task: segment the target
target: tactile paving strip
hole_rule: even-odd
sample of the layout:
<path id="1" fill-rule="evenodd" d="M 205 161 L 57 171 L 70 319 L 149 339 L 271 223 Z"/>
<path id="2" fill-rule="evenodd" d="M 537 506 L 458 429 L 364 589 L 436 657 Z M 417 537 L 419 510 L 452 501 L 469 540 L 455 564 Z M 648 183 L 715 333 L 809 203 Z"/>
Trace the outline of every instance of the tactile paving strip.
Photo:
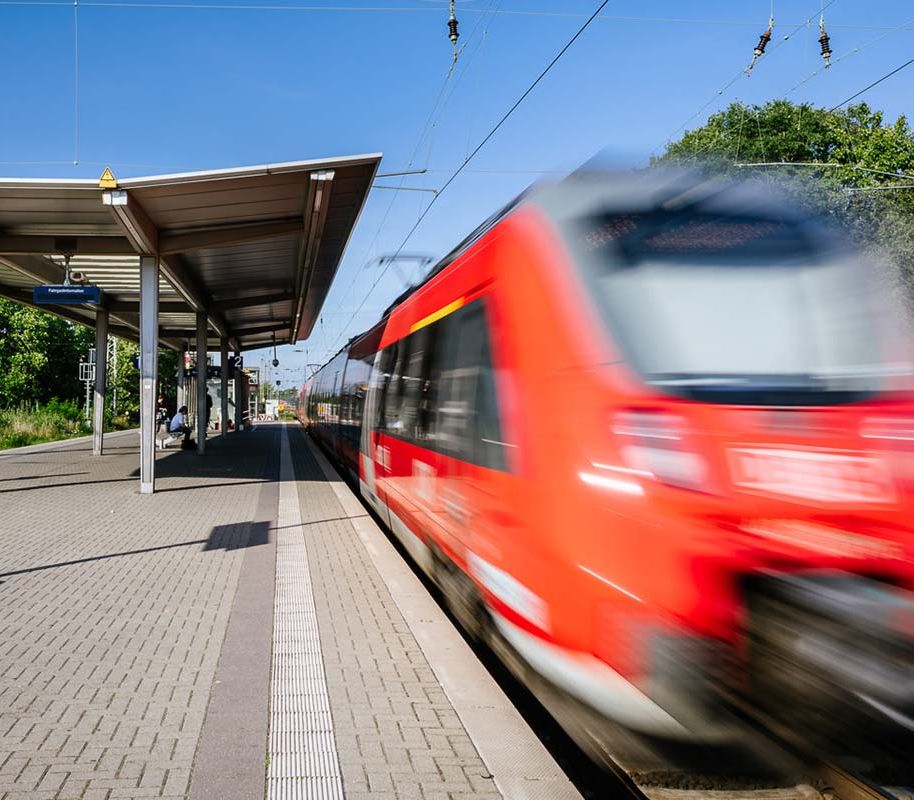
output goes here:
<path id="1" fill-rule="evenodd" d="M 277 540 L 276 586 L 273 632 L 268 788 L 268 800 L 343 800 L 341 774 L 335 744 L 307 554 L 303 533 L 297 488 L 291 456 L 288 431 L 284 426 L 281 444 L 280 479 Z"/>

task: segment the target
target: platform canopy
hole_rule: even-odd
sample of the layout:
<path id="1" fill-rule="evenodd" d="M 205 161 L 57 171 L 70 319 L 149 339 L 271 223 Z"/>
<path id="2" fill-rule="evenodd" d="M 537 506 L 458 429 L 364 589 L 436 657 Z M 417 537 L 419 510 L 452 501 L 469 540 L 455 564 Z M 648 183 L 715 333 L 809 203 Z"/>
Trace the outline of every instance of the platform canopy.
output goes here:
<path id="1" fill-rule="evenodd" d="M 365 155 L 116 180 L 46 179 L 0 179 L 0 295 L 30 305 L 35 285 L 63 283 L 65 254 L 70 253 L 70 267 L 102 290 L 101 306 L 108 310 L 108 332 L 133 340 L 139 340 L 140 256 L 156 256 L 159 264 L 158 335 L 162 345 L 182 351 L 195 336 L 197 312 L 206 312 L 208 346 L 226 339 L 236 352 L 281 343 L 292 343 L 310 335 L 374 179 L 381 155 Z M 93 327 L 98 305 L 43 305 L 58 315 Z"/>

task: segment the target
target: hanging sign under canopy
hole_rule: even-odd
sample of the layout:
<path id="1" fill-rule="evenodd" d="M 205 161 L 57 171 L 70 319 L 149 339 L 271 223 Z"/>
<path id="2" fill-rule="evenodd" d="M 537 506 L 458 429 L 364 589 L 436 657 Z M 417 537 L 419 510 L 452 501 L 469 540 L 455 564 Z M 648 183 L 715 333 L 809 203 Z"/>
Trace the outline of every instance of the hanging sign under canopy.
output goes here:
<path id="1" fill-rule="evenodd" d="M 101 290 L 98 286 L 78 285 L 42 285 L 33 288 L 33 302 L 37 304 L 99 304 L 101 300 Z"/>

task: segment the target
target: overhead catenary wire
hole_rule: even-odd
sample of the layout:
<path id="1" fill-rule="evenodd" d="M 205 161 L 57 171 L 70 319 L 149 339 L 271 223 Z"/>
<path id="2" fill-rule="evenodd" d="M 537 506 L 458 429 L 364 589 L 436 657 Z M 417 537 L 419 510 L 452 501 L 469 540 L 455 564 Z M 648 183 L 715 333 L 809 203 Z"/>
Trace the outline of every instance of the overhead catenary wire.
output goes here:
<path id="1" fill-rule="evenodd" d="M 695 112 L 674 130 L 666 139 L 664 143 L 669 144 L 676 135 L 687 127 L 692 121 L 698 117 L 719 98 L 725 94 L 732 86 L 746 75 L 742 68 L 728 81 L 706 102 Z M 838 0 L 828 0 L 820 5 L 820 9 L 812 14 L 799 24 L 792 26 L 790 31 L 780 40 L 771 47 L 772 53 L 792 38 L 795 33 L 808 25 L 827 8 L 834 4 Z"/>
<path id="2" fill-rule="evenodd" d="M 829 109 L 829 112 L 833 112 L 852 101 L 866 92 L 905 69 L 914 63 L 914 57 L 898 67 L 869 84 L 862 89 L 856 92 L 846 99 Z"/>
<path id="3" fill-rule="evenodd" d="M 476 34 L 479 29 L 483 28 L 482 39 L 462 62 L 462 69 L 457 73 L 429 130 L 426 152 L 423 160 L 425 165 L 429 164 L 436 141 L 439 126 L 444 116 L 445 112 L 483 48 L 488 30 L 488 26 L 484 26 L 488 18 L 484 14 L 478 20 L 465 44 L 460 50 L 458 55 L 462 55 L 471 42 L 476 42 Z M 490 0 L 486 12 L 491 10 L 496 0 Z M 452 70 L 456 68 L 456 61 L 452 66 Z M 503 0 L 499 0 L 499 8 L 501 5 Z"/>
<path id="4" fill-rule="evenodd" d="M 179 2 L 128 2 L 124 0 L 98 0 L 80 3 L 82 6 L 140 9 L 186 9 L 292 11 L 324 13 L 375 13 L 408 14 L 438 13 L 438 9 L 413 6 L 345 6 L 241 3 Z M 711 18 L 668 17 L 626 15 L 598 15 L 597 21 L 659 24 L 710 25 L 745 27 L 754 27 L 758 22 L 750 20 Z M 501 9 L 493 14 L 527 17 L 583 19 L 587 17 L 586 12 L 526 9 Z M 0 0 L 0 6 L 28 6 L 69 7 L 73 4 L 65 0 Z M 831 24 L 832 28 L 867 30 L 887 30 L 888 26 L 868 25 L 857 23 Z M 461 10 L 462 14 L 486 14 L 484 9 L 468 7 Z M 789 27 L 795 23 L 782 23 Z M 805 22 L 797 24 L 803 27 Z"/>
<path id="5" fill-rule="evenodd" d="M 890 28 L 880 35 L 868 41 L 861 45 L 855 46 L 836 58 L 831 59 L 831 65 L 836 66 L 846 60 L 858 54 L 868 48 L 901 31 L 914 28 L 914 18 L 898 26 Z M 785 96 L 791 94 L 798 89 L 817 76 L 821 74 L 822 69 L 816 69 L 785 92 Z"/>
<path id="6" fill-rule="evenodd" d="M 596 9 L 559 51 L 520 96 L 502 116 L 461 164 L 451 175 L 421 213 L 400 244 L 394 257 L 396 258 L 412 237 L 440 197 L 464 170 L 469 163 L 495 135 L 516 110 L 533 91 L 564 55 L 590 26 L 604 8 L 609 4 L 610 0 L 602 0 Z M 389 268 L 389 263 L 381 272 L 372 284 L 344 328 L 345 331 L 362 309 L 374 290 L 379 284 Z"/>
<path id="7" fill-rule="evenodd" d="M 859 165 L 836 162 L 791 161 L 751 162 L 737 163 L 732 166 L 739 168 L 799 167 L 849 169 L 882 176 L 914 180 L 914 175 L 897 171 L 893 172 L 866 167 Z"/>
<path id="8" fill-rule="evenodd" d="M 418 137 L 406 169 L 398 173 L 402 176 L 398 187 L 389 187 L 395 190 L 380 222 L 361 260 L 362 265 L 355 273 L 343 296 L 344 302 L 348 301 L 352 291 L 368 264 L 373 264 L 377 261 L 370 256 L 386 224 L 399 193 L 398 189 L 403 189 L 406 174 L 426 173 L 430 171 L 427 167 L 431 154 L 434 141 L 435 130 L 457 87 L 472 64 L 478 49 L 470 54 L 469 58 L 461 62 L 462 68 L 451 82 L 456 63 L 452 63 L 445 76 L 432 107 Z M 425 157 L 425 168 L 418 170 L 412 169 L 427 138 L 428 147 Z M 487 17 L 483 16 L 477 21 L 460 52 L 462 53 L 475 38 L 476 33 Z M 343 335 L 344 329 L 337 337 L 330 349 L 334 350 Z M 491 10 L 495 0 L 490 0 L 486 11 Z M 438 190 L 428 190 L 437 194 Z M 451 90 L 447 92 L 450 84 Z"/>
<path id="9" fill-rule="evenodd" d="M 412 169 L 419 151 L 443 97 L 453 71 L 449 69 L 439 89 L 431 110 L 421 129 L 406 169 L 397 172 L 400 179 L 399 189 L 403 187 L 406 177 L 414 172 L 425 173 L 426 169 L 416 171 Z M 361 260 L 363 263 L 369 260 L 373 249 L 388 219 L 399 192 L 394 192 L 377 228 L 367 247 L 364 255 Z M 363 268 L 359 268 L 356 272 L 344 295 L 346 299 L 361 276 Z"/>
<path id="10" fill-rule="evenodd" d="M 73 0 L 74 67 L 74 120 L 73 124 L 74 142 L 73 166 L 77 166 L 79 162 L 79 98 L 80 92 L 79 69 L 79 44 L 78 11 L 79 5 L 78 0 Z"/>

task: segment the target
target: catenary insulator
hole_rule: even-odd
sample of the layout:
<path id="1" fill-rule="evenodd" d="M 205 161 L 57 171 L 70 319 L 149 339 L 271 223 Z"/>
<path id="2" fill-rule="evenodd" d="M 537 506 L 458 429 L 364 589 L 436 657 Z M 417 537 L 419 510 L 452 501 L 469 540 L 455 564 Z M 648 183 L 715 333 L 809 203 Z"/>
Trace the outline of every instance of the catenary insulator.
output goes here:
<path id="1" fill-rule="evenodd" d="M 770 41 L 772 37 L 772 30 L 770 26 L 761 36 L 759 41 L 754 51 L 755 60 L 763 55 L 767 45 Z"/>
<path id="2" fill-rule="evenodd" d="M 769 26 L 760 37 L 759 41 L 753 52 L 753 58 L 744 71 L 749 76 L 757 61 L 765 52 L 767 45 L 771 40 L 772 36 L 772 31 L 774 24 L 774 20 L 773 18 L 769 20 Z"/>
<path id="3" fill-rule="evenodd" d="M 750 75 L 755 64 L 764 54 L 766 48 L 771 40 L 771 30 L 774 26 L 774 19 L 768 21 L 768 27 L 765 31 L 759 38 L 758 43 L 752 53 L 752 58 L 745 70 L 746 75 Z"/>
<path id="4" fill-rule="evenodd" d="M 824 28 L 822 27 L 819 41 L 821 48 L 821 55 L 824 60 L 826 69 L 830 66 L 830 61 L 832 53 L 830 46 L 830 38 Z"/>
<path id="5" fill-rule="evenodd" d="M 448 22 L 449 38 L 452 44 L 455 48 L 460 35 L 458 31 L 458 20 L 452 16 Z"/>

